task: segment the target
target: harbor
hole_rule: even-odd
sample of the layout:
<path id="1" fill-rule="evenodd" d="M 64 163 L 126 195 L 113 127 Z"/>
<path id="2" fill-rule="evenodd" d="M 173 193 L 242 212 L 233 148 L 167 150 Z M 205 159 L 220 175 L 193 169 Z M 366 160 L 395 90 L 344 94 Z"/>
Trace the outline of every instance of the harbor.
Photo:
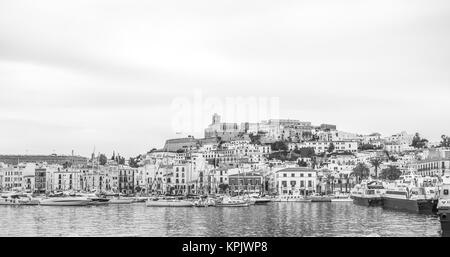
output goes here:
<path id="1" fill-rule="evenodd" d="M 442 236 L 438 217 L 434 215 L 426 215 L 388 210 L 381 208 L 369 208 L 348 202 L 344 203 L 312 203 L 272 202 L 266 205 L 253 205 L 242 208 L 215 208 L 167 207 L 149 208 L 143 203 L 138 203 L 123 205 L 90 206 L 82 207 L 56 207 L 44 206 L 0 207 L 0 236 L 17 237 L 29 236 L 34 237 L 65 237 L 72 236 L 93 237 L 109 237 L 113 236 L 124 237 L 220 237 L 225 236 L 236 237 L 385 237 L 438 237 Z"/>
<path id="2" fill-rule="evenodd" d="M 52 217 L 54 213 L 59 213 L 58 219 L 69 219 L 77 224 L 77 217 L 69 216 L 75 213 L 83 218 L 100 216 L 106 220 L 91 221 L 92 228 L 57 230 L 58 235 L 73 234 L 86 235 L 83 231 L 91 229 L 106 231 L 122 224 L 109 216 L 116 216 L 128 222 L 125 226 L 138 226 L 144 228 L 125 231 L 137 236 L 172 235 L 173 231 L 161 229 L 173 225 L 181 230 L 175 235 L 188 236 L 199 232 L 195 224 L 190 233 L 186 228 L 197 221 L 209 231 L 198 236 L 230 235 L 241 227 L 249 229 L 243 235 L 257 236 L 449 236 L 450 138 L 443 135 L 441 143 L 430 143 L 418 133 L 410 134 L 403 132 L 384 138 L 379 132 L 366 135 L 338 131 L 335 125 L 325 124 L 314 126 L 309 122 L 285 119 L 270 120 L 255 124 L 233 125 L 231 132 L 227 127 L 231 123 L 221 122 L 221 116 L 216 113 L 212 116 L 212 122 L 205 130 L 204 138 L 197 139 L 192 136 L 166 140 L 163 148 L 152 150 L 127 159 L 115 151 L 109 156 L 94 149 L 90 158 L 79 156 L 72 151 L 71 155 L 0 155 L 0 215 L 7 218 L 9 214 L 22 215 L 27 212 L 39 218 L 24 221 L 21 217 L 10 221 L 17 226 L 7 228 L 13 230 L 28 226 L 41 226 L 42 214 Z M 412 230 L 410 233 L 394 230 L 393 225 Z M 113 230 L 107 235 L 122 236 L 126 232 Z M 285 135 L 294 131 L 300 136 L 295 140 Z M 216 225 L 212 216 L 219 216 L 224 219 Z M 16 231 L 4 230 L 4 234 L 21 235 Z M 157 225 L 148 219 L 159 219 L 155 216 L 162 215 Z M 39 236 L 39 232 L 31 232 L 25 229 L 24 234 L 30 233 Z M 412 220 L 423 223 L 411 226 Z M 132 209 L 137 214 L 125 214 Z M 92 236 L 104 235 L 96 232 Z M 348 212 L 344 218 L 341 212 Z"/>
<path id="3" fill-rule="evenodd" d="M 2 193 L 0 199 L 0 224 L 2 228 L 0 236 L 189 236 L 222 236 L 269 237 L 273 236 L 296 237 L 300 236 L 377 237 L 382 236 L 399 237 L 448 236 L 448 197 L 449 175 L 445 176 L 443 181 L 438 185 L 423 187 L 419 176 L 407 175 L 393 183 L 389 184 L 376 180 L 363 181 L 352 189 L 350 194 L 320 195 L 275 196 L 252 194 L 230 196 L 225 195 L 153 196 L 148 197 L 114 194 L 62 192 L 44 196 L 36 196 L 24 193 Z"/>

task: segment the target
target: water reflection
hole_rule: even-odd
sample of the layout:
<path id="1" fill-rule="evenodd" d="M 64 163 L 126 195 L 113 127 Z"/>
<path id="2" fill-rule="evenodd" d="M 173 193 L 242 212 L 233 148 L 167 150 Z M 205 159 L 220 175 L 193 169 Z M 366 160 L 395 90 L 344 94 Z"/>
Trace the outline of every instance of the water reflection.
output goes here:
<path id="1" fill-rule="evenodd" d="M 380 208 L 369 208 L 348 203 L 272 203 L 266 206 L 254 206 L 243 208 L 151 208 L 141 204 L 82 207 L 56 207 L 34 206 L 12 207 L 0 206 L 0 236 L 151 236 L 198 236 L 202 237 L 241 236 L 277 236 L 297 237 L 302 236 L 397 236 L 419 237 L 426 236 L 441 236 L 439 217 L 391 211 Z"/>

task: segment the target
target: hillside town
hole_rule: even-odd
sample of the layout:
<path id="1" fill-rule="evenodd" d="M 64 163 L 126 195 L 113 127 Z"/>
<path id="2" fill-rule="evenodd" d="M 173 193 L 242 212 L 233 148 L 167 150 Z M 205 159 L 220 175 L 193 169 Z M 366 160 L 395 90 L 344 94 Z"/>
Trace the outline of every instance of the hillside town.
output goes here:
<path id="1" fill-rule="evenodd" d="M 315 126 L 310 123 L 296 120 L 270 120 L 259 123 L 223 123 L 219 114 L 213 114 L 212 123 L 205 130 L 204 138 L 187 137 L 167 140 L 163 148 L 155 149 L 128 160 L 115 153 L 108 157 L 104 154 L 93 153 L 90 158 L 75 156 L 20 156 L 0 155 L 0 190 L 5 191 L 15 190 L 41 194 L 61 191 L 106 192 L 120 193 L 128 195 L 178 195 L 227 193 L 233 195 L 241 193 L 262 193 L 270 195 L 315 194 L 328 194 L 336 192 L 349 192 L 361 179 L 371 177 L 395 179 L 409 171 L 413 170 L 419 175 L 439 178 L 450 169 L 450 139 L 442 135 L 442 141 L 433 145 L 417 133 L 411 135 L 404 131 L 394 135 L 384 136 L 378 133 L 368 135 L 339 131 L 336 125 L 326 124 Z"/>

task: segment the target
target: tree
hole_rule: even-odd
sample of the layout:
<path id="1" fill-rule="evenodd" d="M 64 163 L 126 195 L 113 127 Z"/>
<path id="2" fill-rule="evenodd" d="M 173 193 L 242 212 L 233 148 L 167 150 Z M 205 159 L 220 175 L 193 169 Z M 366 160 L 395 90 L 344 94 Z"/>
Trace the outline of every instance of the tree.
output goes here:
<path id="1" fill-rule="evenodd" d="M 365 163 L 358 163 L 353 169 L 352 175 L 356 177 L 359 183 L 362 179 L 368 178 L 370 174 L 370 170 Z"/>
<path id="2" fill-rule="evenodd" d="M 112 154 L 111 160 L 113 160 L 114 161 L 116 157 L 115 155 L 115 151 L 113 151 L 113 156 Z"/>
<path id="3" fill-rule="evenodd" d="M 119 157 L 118 160 L 118 164 L 121 165 L 125 165 L 125 161 L 126 161 L 124 157 Z"/>
<path id="4" fill-rule="evenodd" d="M 370 150 L 374 150 L 377 148 L 374 145 L 369 143 L 370 144 L 368 144 L 362 143 L 364 144 L 360 144 L 358 147 L 358 150 L 363 151 Z"/>
<path id="5" fill-rule="evenodd" d="M 307 148 L 302 148 L 294 150 L 293 152 L 300 155 L 303 158 L 313 158 L 311 157 L 315 156 L 315 152 L 314 148 L 310 147 L 305 147 Z"/>
<path id="6" fill-rule="evenodd" d="M 72 166 L 72 163 L 67 161 L 63 163 L 63 169 L 66 169 Z"/>
<path id="7" fill-rule="evenodd" d="M 379 158 L 375 158 L 370 160 L 371 165 L 375 168 L 375 178 L 379 177 L 378 176 L 378 169 L 382 163 L 382 160 Z"/>
<path id="8" fill-rule="evenodd" d="M 220 184 L 219 183 L 219 188 L 221 192 L 226 192 L 226 191 L 229 187 L 229 185 L 227 184 L 222 184 L 224 183 Z"/>
<path id="9" fill-rule="evenodd" d="M 299 166 L 302 167 L 307 167 L 308 165 L 305 161 L 301 160 L 299 160 L 298 163 Z"/>
<path id="10" fill-rule="evenodd" d="M 450 138 L 448 136 L 444 135 L 441 136 L 442 140 L 440 144 L 441 147 L 450 147 Z"/>
<path id="11" fill-rule="evenodd" d="M 137 158 L 134 158 L 130 157 L 129 160 L 129 166 L 133 168 L 138 168 L 139 166 Z"/>
<path id="12" fill-rule="evenodd" d="M 397 180 L 402 174 L 402 172 L 398 169 L 399 168 L 393 165 L 391 165 L 387 168 L 382 170 L 380 176 L 383 179 L 393 180 Z"/>
<path id="13" fill-rule="evenodd" d="M 327 151 L 330 153 L 334 152 L 335 148 L 335 147 L 334 143 L 330 143 L 330 144 Z"/>
<path id="14" fill-rule="evenodd" d="M 272 150 L 275 151 L 286 151 L 288 150 L 288 146 L 285 142 L 281 141 L 278 141 L 271 144 L 271 146 Z"/>
<path id="15" fill-rule="evenodd" d="M 107 158 L 105 154 L 100 154 L 99 159 L 99 164 L 103 166 L 104 165 L 107 163 Z"/>
<path id="16" fill-rule="evenodd" d="M 250 139 L 252 144 L 259 145 L 261 145 L 261 136 L 260 134 L 252 135 L 254 134 L 249 134 Z"/>
<path id="17" fill-rule="evenodd" d="M 428 142 L 428 140 L 424 138 L 421 138 L 419 133 L 416 133 L 413 139 L 411 146 L 413 146 L 415 148 L 420 148 L 418 149 L 425 148 Z"/>

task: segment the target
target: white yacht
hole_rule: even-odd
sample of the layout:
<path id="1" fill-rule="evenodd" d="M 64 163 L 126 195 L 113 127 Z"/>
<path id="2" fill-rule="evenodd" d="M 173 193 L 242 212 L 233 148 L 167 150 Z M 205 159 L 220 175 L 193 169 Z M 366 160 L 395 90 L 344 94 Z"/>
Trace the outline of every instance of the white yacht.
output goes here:
<path id="1" fill-rule="evenodd" d="M 163 199 L 156 198 L 150 199 L 146 202 L 146 206 L 149 207 L 194 207 L 194 202 L 186 200 L 181 200 L 171 197 L 173 198 L 161 198 Z"/>
<path id="2" fill-rule="evenodd" d="M 40 205 L 45 206 L 86 206 L 90 204 L 91 201 L 92 200 L 86 197 L 74 196 L 64 196 L 62 197 L 49 197 L 44 199 L 40 201 Z"/>
<path id="3" fill-rule="evenodd" d="M 217 205 L 219 207 L 246 207 L 250 206 L 250 202 L 246 200 L 237 198 L 228 197 L 224 197 Z"/>
<path id="4" fill-rule="evenodd" d="M 32 196 L 28 194 L 17 193 L 11 192 L 13 193 L 5 193 L 0 196 L 0 205 L 9 205 L 13 206 L 26 205 L 39 205 L 39 201 L 31 197 Z"/>
<path id="5" fill-rule="evenodd" d="M 311 199 L 309 199 L 302 195 L 298 194 L 295 194 L 291 195 L 281 195 L 277 196 L 274 200 L 276 202 L 311 202 Z"/>

